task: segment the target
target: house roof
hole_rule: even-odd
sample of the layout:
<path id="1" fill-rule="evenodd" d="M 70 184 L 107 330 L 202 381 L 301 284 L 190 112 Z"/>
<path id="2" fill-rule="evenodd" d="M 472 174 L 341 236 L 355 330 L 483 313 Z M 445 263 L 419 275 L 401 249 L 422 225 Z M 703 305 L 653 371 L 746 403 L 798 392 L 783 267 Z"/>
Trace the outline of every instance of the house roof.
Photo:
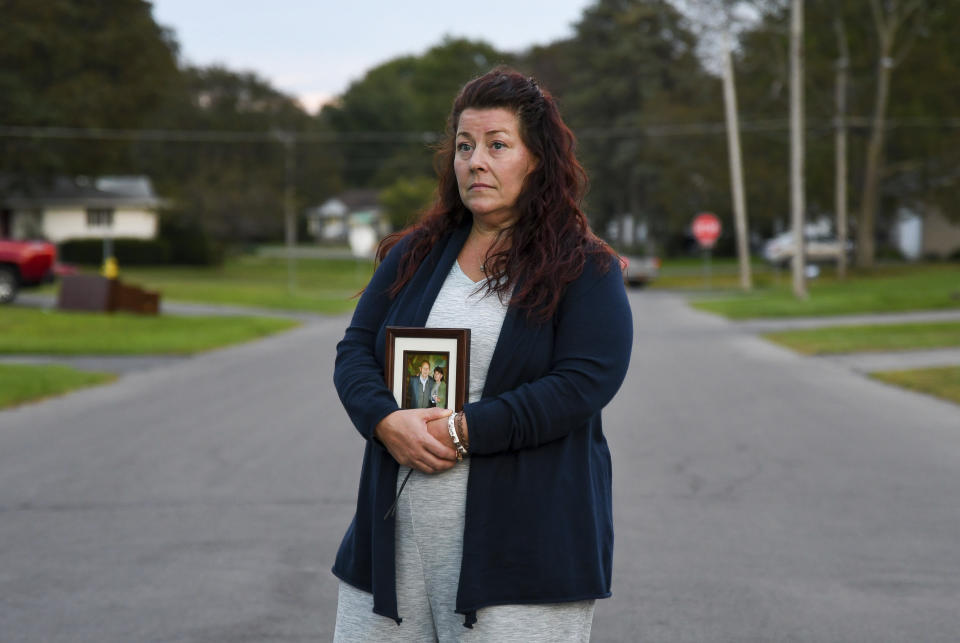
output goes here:
<path id="1" fill-rule="evenodd" d="M 358 211 L 370 211 L 379 209 L 379 189 L 353 189 L 341 193 L 329 199 L 323 203 L 307 211 L 308 216 L 318 216 L 326 218 L 333 217 L 339 218 Z"/>
<path id="2" fill-rule="evenodd" d="M 73 178 L 57 177 L 48 183 L 32 182 L 15 184 L 7 178 L 0 177 L 0 203 L 9 208 L 28 208 L 58 206 L 69 206 L 113 208 L 122 206 L 159 207 L 162 203 L 161 199 L 154 193 L 151 180 L 145 176 L 106 176 L 93 179 L 82 177 Z"/>

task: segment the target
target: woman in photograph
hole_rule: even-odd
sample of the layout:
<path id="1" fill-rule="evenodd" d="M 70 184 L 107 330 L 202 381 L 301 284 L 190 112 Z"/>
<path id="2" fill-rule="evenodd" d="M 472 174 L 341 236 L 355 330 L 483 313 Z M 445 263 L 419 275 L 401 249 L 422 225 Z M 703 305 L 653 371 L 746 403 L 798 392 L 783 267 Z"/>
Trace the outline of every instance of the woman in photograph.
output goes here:
<path id="1" fill-rule="evenodd" d="M 434 382 L 431 399 L 431 406 L 445 408 L 446 406 L 446 396 L 447 386 L 444 380 L 444 371 L 440 366 L 434 368 L 433 375 Z"/>
<path id="2" fill-rule="evenodd" d="M 340 582 L 335 641 L 589 641 L 595 600 L 610 596 L 613 540 L 610 455 L 601 425 L 601 410 L 613 397 L 625 377 L 632 343 L 632 321 L 617 256 L 592 233 L 580 205 L 587 179 L 574 154 L 575 140 L 551 96 L 532 79 L 504 67 L 467 82 L 455 99 L 443 145 L 436 156 L 439 181 L 435 203 L 416 224 L 383 240 L 378 252 L 379 266 L 362 296 L 337 351 L 334 381 L 347 413 L 366 443 L 355 516 L 343 539 L 333 569 Z M 471 329 L 467 404 L 455 414 L 443 408 L 401 410 L 383 380 L 386 326 Z"/>

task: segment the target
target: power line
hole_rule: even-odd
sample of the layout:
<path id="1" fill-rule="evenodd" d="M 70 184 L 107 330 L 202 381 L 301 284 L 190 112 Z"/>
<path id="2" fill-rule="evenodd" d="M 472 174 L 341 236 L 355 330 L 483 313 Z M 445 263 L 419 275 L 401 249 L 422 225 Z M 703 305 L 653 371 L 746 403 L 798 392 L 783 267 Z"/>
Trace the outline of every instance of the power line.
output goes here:
<path id="1" fill-rule="evenodd" d="M 141 129 L 87 128 L 52 126 L 0 126 L 0 138 L 14 138 L 137 141 L 205 143 L 282 143 L 289 139 L 300 142 L 336 143 L 345 142 L 434 143 L 440 139 L 440 134 L 433 132 L 388 132 L 366 131 L 342 132 L 309 132 L 280 130 L 262 131 L 201 130 L 179 129 Z"/>
<path id="2" fill-rule="evenodd" d="M 395 144 L 404 143 L 434 144 L 442 140 L 442 133 L 425 131 L 358 131 L 336 132 L 203 130 L 181 129 L 130 129 L 0 125 L 0 138 L 137 141 L 200 143 L 282 143 L 287 140 L 302 143 L 346 144 L 375 142 Z M 709 122 L 667 123 L 650 123 L 626 127 L 578 127 L 577 134 L 580 139 L 630 138 L 643 136 L 660 137 L 722 134 L 727 130 L 724 121 Z M 960 129 L 960 118 L 894 118 L 883 121 L 887 129 Z M 741 130 L 756 132 L 787 131 L 789 127 L 788 119 L 757 119 L 741 121 Z M 831 129 L 836 126 L 832 119 L 807 120 L 806 131 Z M 872 121 L 869 117 L 847 117 L 847 125 L 854 128 L 869 127 Z"/>

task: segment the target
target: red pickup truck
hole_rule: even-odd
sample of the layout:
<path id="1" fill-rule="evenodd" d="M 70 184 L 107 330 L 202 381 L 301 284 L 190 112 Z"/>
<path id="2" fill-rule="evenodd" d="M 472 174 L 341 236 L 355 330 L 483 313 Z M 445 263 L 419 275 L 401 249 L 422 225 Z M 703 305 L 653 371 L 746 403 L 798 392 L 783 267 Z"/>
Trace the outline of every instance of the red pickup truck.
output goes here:
<path id="1" fill-rule="evenodd" d="M 43 241 L 16 241 L 0 238 L 0 304 L 13 301 L 21 287 L 35 286 L 53 281 L 55 275 L 56 257 L 56 248 L 54 244 Z"/>

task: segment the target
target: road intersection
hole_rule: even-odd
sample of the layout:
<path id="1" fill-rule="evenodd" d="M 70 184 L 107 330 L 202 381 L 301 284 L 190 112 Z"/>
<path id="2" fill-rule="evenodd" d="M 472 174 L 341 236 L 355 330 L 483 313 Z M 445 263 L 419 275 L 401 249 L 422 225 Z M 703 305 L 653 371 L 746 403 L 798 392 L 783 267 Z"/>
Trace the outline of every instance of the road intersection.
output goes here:
<path id="1" fill-rule="evenodd" d="M 692 310 L 675 294 L 651 292 L 631 293 L 635 322 L 634 358 L 622 391 L 605 412 L 605 428 L 614 458 L 616 543 L 613 598 L 598 603 L 593 641 L 870 641 L 955 641 L 960 624 L 960 406 L 872 381 L 841 361 L 800 356 L 756 337 L 756 329 Z M 303 326 L 283 335 L 190 358 L 126 369 L 117 383 L 0 413 L 0 641 L 70 641 L 303 641 L 330 640 L 337 589 L 329 568 L 355 499 L 362 445 L 336 398 L 331 381 L 334 349 L 348 318 L 305 317 Z"/>

